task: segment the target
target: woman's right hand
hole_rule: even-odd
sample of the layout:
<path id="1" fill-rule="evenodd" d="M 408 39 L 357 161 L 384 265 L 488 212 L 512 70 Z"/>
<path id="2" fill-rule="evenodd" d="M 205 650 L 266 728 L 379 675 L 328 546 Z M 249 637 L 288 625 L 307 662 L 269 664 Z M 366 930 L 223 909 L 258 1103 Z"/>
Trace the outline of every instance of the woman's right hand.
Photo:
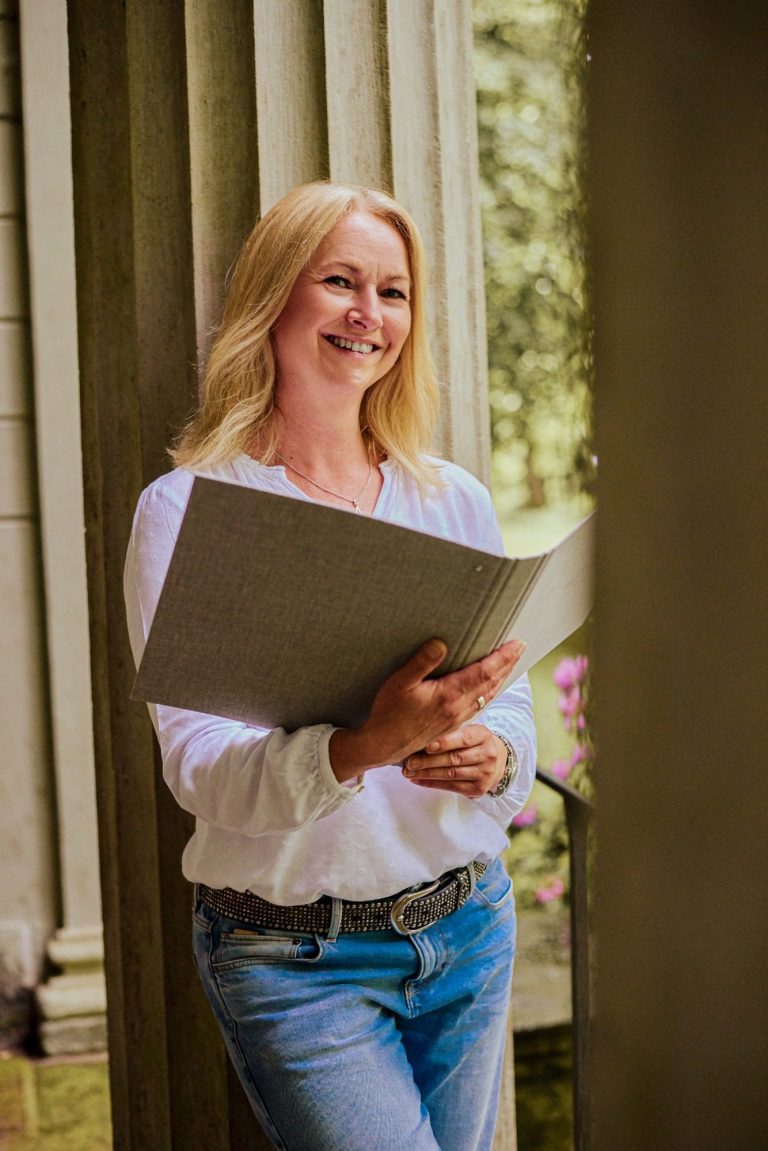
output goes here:
<path id="1" fill-rule="evenodd" d="M 357 729 L 339 729 L 332 734 L 329 749 L 331 765 L 337 779 L 343 783 L 371 768 L 401 762 L 433 740 L 457 729 L 477 714 L 480 696 L 486 704 L 497 694 L 525 649 L 526 644 L 514 640 L 504 644 L 483 659 L 438 679 L 428 678 L 443 661 L 447 649 L 443 640 L 433 639 L 423 645 L 407 663 L 386 679 L 375 696 L 369 718 Z"/>

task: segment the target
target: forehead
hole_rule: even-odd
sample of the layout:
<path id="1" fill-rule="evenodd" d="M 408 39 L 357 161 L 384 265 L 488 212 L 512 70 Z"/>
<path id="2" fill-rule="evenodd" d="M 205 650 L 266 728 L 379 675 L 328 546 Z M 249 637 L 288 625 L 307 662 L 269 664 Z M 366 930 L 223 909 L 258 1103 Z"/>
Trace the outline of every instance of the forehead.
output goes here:
<path id="1" fill-rule="evenodd" d="M 337 223 L 320 244 L 312 262 L 316 264 L 339 261 L 353 265 L 373 265 L 381 273 L 406 277 L 410 274 L 408 253 L 404 239 L 398 230 L 387 221 L 366 211 L 354 211 Z"/>

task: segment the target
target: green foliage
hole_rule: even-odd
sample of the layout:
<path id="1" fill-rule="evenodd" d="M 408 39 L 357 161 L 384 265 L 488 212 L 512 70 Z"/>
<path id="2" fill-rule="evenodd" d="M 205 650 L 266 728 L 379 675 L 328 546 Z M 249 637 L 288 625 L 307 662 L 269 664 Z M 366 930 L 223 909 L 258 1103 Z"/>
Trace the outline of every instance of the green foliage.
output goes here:
<path id="1" fill-rule="evenodd" d="M 583 157 L 584 77 L 587 62 L 584 25 L 585 0 L 474 0 L 475 49 L 489 353 L 489 373 L 495 478 L 507 494 L 507 507 L 540 507 L 590 490 L 593 477 L 590 437 L 589 391 L 591 376 L 587 281 L 585 267 Z"/>
<path id="2" fill-rule="evenodd" d="M 536 821 L 532 825 L 511 829 L 509 846 L 505 854 L 505 865 L 513 878 L 516 904 L 520 911 L 544 910 L 558 907 L 567 899 L 568 883 L 568 840 L 562 800 L 542 783 L 536 782 L 527 808 L 536 811 Z M 556 885 L 562 888 L 563 895 L 548 902 L 541 902 L 536 893 L 552 888 Z"/>

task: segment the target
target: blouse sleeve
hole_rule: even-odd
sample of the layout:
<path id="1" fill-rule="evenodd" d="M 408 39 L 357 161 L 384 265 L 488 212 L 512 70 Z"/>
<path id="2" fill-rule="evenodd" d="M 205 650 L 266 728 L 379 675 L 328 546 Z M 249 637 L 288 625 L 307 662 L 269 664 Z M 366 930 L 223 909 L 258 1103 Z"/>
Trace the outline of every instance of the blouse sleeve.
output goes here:
<path id="1" fill-rule="evenodd" d="M 496 697 L 478 718 L 477 722 L 505 736 L 511 743 L 517 756 L 518 770 L 514 779 L 503 795 L 495 799 L 486 795 L 472 802 L 479 804 L 501 824 L 506 827 L 525 804 L 535 781 L 537 745 L 530 684 L 527 674 L 518 678 Z M 483 487 L 480 493 L 480 505 L 476 514 L 478 537 L 475 546 L 498 555 L 504 555 L 503 542 L 490 495 Z"/>
<path id="2" fill-rule="evenodd" d="M 334 811 L 353 800 L 361 784 L 339 784 L 332 770 L 327 749 L 334 726 L 322 724 L 306 727 L 289 734 L 281 728 L 268 730 L 210 715 L 166 706 L 148 705 L 161 748 L 164 779 L 181 807 L 217 827 L 249 836 L 295 830 Z M 140 662 L 191 488 L 192 474 L 175 472 L 150 486 L 139 499 L 126 559 L 124 584 L 128 629 L 136 666 Z"/>

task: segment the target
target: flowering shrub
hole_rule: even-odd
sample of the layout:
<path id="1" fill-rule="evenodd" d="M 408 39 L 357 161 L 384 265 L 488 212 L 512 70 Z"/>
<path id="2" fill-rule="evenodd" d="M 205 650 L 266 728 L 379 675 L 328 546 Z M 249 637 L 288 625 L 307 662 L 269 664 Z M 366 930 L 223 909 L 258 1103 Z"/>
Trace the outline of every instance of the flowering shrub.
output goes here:
<path id="1" fill-rule="evenodd" d="M 535 804 L 530 803 L 520 812 L 513 818 L 512 823 L 513 827 L 519 828 L 528 827 L 534 824 L 537 818 L 537 809 Z"/>
<path id="2" fill-rule="evenodd" d="M 512 821 L 508 864 L 514 879 L 518 905 L 524 908 L 558 903 L 567 894 L 568 845 L 564 811 L 561 802 L 546 803 L 541 784 L 535 785 L 541 802 L 530 801 Z M 591 798 L 594 754 L 590 720 L 590 673 L 589 659 L 585 654 L 561 659 L 554 672 L 553 680 L 559 691 L 557 706 L 565 731 L 574 739 L 570 754 L 552 762 L 548 772 Z"/>
<path id="3" fill-rule="evenodd" d="M 575 737 L 575 743 L 568 760 L 556 760 L 550 767 L 551 774 L 570 783 L 590 799 L 592 792 L 592 768 L 594 753 L 589 720 L 590 694 L 589 660 L 586 655 L 579 655 L 573 658 L 565 658 L 557 666 L 553 678 L 561 693 L 558 700 L 558 707 L 563 719 L 564 729 Z"/>

